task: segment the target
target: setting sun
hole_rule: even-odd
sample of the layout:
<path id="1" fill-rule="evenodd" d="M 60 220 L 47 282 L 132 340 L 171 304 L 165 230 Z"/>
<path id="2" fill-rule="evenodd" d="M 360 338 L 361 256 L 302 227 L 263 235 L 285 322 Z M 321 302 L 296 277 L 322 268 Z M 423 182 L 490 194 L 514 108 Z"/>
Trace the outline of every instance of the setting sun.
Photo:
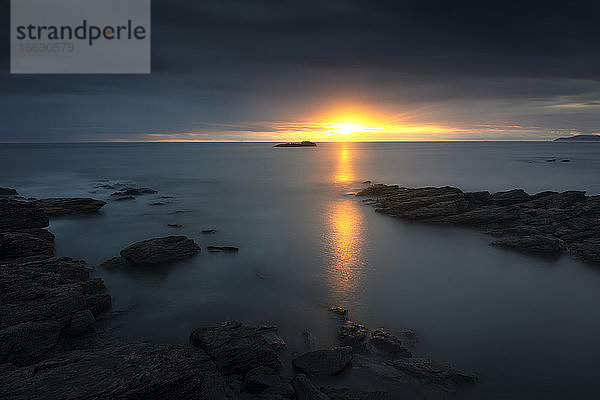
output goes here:
<path id="1" fill-rule="evenodd" d="M 362 131 L 369 129 L 361 125 L 354 123 L 333 123 L 329 125 L 329 130 L 334 133 L 337 133 L 345 135 Z"/>

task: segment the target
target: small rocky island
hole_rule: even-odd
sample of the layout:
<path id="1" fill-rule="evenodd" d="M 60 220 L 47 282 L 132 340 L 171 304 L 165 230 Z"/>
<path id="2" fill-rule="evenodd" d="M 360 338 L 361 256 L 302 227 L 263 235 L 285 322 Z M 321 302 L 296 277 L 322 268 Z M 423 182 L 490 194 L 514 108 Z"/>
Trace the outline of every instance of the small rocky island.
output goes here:
<path id="1" fill-rule="evenodd" d="M 464 192 L 458 188 L 447 187 L 406 188 L 395 185 L 374 184 L 357 193 L 359 197 L 367 198 L 365 202 L 374 206 L 377 212 L 400 218 L 444 225 L 468 226 L 482 230 L 498 238 L 492 245 L 544 256 L 556 256 L 567 253 L 585 262 L 600 266 L 600 196 L 586 196 L 584 191 L 575 191 L 557 192 L 547 191 L 531 195 L 520 189 L 516 189 L 492 194 L 486 191 L 474 192 Z"/>
<path id="2" fill-rule="evenodd" d="M 274 147 L 316 147 L 317 145 L 316 143 L 308 141 L 303 141 L 301 142 L 296 142 L 282 143 L 274 145 Z"/>

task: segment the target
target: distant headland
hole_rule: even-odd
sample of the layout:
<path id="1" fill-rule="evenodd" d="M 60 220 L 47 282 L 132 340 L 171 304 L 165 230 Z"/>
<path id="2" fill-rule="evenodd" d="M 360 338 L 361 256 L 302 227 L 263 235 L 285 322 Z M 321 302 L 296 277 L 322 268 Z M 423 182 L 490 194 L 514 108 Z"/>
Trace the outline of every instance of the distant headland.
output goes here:
<path id="1" fill-rule="evenodd" d="M 308 141 L 303 141 L 301 142 L 297 142 L 283 143 L 277 144 L 273 147 L 316 147 L 317 145 L 316 143 Z"/>
<path id="2" fill-rule="evenodd" d="M 553 141 L 557 142 L 600 142 L 600 135 L 595 135 L 593 134 L 589 135 L 581 134 L 579 135 L 574 135 L 576 136 L 558 138 Z"/>

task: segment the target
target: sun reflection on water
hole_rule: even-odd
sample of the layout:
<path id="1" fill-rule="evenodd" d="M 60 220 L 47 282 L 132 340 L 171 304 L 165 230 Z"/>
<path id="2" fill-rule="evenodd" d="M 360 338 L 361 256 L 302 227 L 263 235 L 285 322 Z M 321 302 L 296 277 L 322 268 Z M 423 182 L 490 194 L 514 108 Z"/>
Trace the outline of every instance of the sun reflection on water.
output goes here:
<path id="1" fill-rule="evenodd" d="M 325 243 L 328 259 L 327 279 L 331 290 L 331 300 L 337 304 L 345 304 L 352 299 L 360 287 L 360 282 L 363 272 L 364 263 L 362 252 L 364 229 L 362 215 L 355 198 L 344 197 L 340 194 L 339 198 L 332 202 L 326 214 Z M 336 185 L 342 185 L 345 190 L 355 179 L 351 149 L 344 143 L 337 154 L 337 164 L 333 176 L 333 180 Z"/>

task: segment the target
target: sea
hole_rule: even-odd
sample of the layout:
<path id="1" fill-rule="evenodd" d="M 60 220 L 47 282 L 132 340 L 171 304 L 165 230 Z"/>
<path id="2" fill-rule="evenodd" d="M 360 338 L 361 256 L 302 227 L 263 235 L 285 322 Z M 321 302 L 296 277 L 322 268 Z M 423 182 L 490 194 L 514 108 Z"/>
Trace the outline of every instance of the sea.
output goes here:
<path id="1" fill-rule="evenodd" d="M 338 318 L 327 310 L 331 305 L 346 308 L 350 319 L 371 328 L 382 327 L 393 333 L 409 327 L 419 336 L 413 347 L 414 356 L 431 358 L 480 375 L 479 383 L 454 395 L 466 399 L 596 399 L 600 390 L 600 269 L 565 256 L 555 260 L 541 259 L 490 246 L 491 237 L 473 230 L 409 222 L 378 214 L 353 194 L 371 182 L 411 187 L 454 186 L 466 191 L 498 191 L 521 188 L 531 193 L 543 191 L 585 190 L 590 195 L 600 195 L 600 143 L 513 142 L 398 142 L 394 143 L 319 143 L 317 148 L 274 148 L 272 143 L 142 143 L 0 144 L 0 186 L 16 188 L 23 197 L 92 197 L 109 202 L 97 216 L 53 218 L 49 230 L 55 234 L 57 255 L 85 260 L 105 282 L 113 301 L 113 316 L 104 322 L 106 330 L 118 336 L 161 342 L 185 343 L 195 327 L 233 319 L 249 324 L 276 324 L 287 345 L 283 358 L 334 344 Z M 135 241 L 169 235 L 187 235 L 203 248 L 197 257 L 168 266 L 111 270 L 96 267 Z M 366 374 L 357 380 L 350 371 L 333 378 L 333 384 L 372 390 L 390 390 L 396 398 L 402 395 L 387 380 Z M 111 194 L 124 185 L 153 188 L 159 193 L 139 196 L 129 201 L 115 201 Z M 206 246 L 238 246 L 239 253 L 208 253 Z M 214 234 L 201 233 L 214 228 Z"/>

